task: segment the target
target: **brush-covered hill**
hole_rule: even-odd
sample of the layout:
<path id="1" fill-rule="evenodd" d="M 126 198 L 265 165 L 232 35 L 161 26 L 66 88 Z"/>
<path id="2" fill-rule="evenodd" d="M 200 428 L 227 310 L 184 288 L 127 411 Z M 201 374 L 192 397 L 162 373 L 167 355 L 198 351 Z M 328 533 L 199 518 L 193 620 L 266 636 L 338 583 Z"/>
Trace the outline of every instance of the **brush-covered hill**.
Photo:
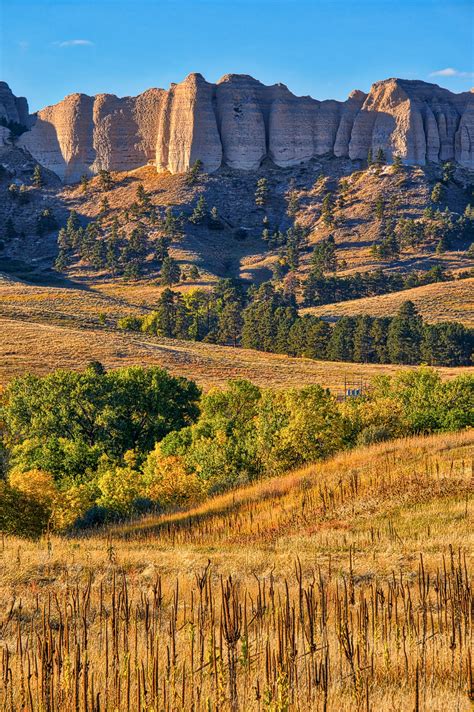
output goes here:
<path id="1" fill-rule="evenodd" d="M 36 665 L 48 672 L 48 688 L 36 674 L 26 678 L 35 712 L 51 692 L 54 699 L 77 689 L 78 699 L 99 699 L 105 707 L 119 694 L 118 710 L 127 710 L 126 700 L 146 697 L 158 708 L 175 695 L 181 709 L 207 710 L 216 708 L 255 711 L 265 709 L 300 709 L 350 712 L 357 708 L 388 710 L 470 711 L 469 631 L 472 600 L 472 481 L 473 434 L 469 431 L 385 443 L 338 455 L 334 459 L 215 498 L 195 509 L 134 522 L 77 538 L 52 536 L 34 543 L 6 537 L 3 542 L 4 565 L 0 574 L 0 599 L 7 613 L 2 622 L 2 645 L 11 651 L 0 660 L 4 688 L 0 688 L 0 700 L 20 699 L 23 671 L 31 661 L 30 636 L 44 647 Z M 72 637 L 76 660 L 87 660 L 87 667 L 75 663 L 68 668 L 66 688 L 61 660 Z M 63 709 L 73 710 L 68 697 L 63 697 Z M 21 587 L 21 604 L 15 593 Z"/>

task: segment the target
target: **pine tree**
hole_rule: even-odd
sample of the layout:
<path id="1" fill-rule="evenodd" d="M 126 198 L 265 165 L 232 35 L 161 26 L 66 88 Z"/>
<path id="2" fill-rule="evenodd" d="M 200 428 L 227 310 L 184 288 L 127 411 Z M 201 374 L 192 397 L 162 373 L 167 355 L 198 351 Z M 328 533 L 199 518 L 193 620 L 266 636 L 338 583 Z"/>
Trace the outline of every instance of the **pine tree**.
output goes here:
<path id="1" fill-rule="evenodd" d="M 67 265 L 67 258 L 64 249 L 60 249 L 55 261 L 54 266 L 55 270 L 59 272 L 63 272 L 66 269 Z"/>
<path id="2" fill-rule="evenodd" d="M 232 344 L 235 348 L 239 340 L 243 322 L 241 305 L 236 301 L 231 301 L 226 303 L 218 317 L 218 329 L 217 342 L 223 344 Z"/>
<path id="3" fill-rule="evenodd" d="M 443 187 L 442 183 L 438 182 L 439 183 L 436 183 L 432 190 L 431 195 L 431 201 L 436 204 L 440 203 L 443 195 Z"/>
<path id="4" fill-rule="evenodd" d="M 367 160 L 367 166 L 370 167 L 373 163 L 373 155 L 372 148 L 370 148 L 368 149 Z"/>
<path id="5" fill-rule="evenodd" d="M 327 322 L 313 316 L 309 316 L 306 331 L 306 344 L 304 350 L 304 355 L 309 358 L 318 359 L 322 360 L 327 358 L 327 353 L 328 345 L 331 334 L 331 328 Z"/>
<path id="6" fill-rule="evenodd" d="M 379 196 L 375 204 L 375 214 L 378 220 L 382 220 L 384 216 L 385 203 L 384 199 L 380 196 Z"/>
<path id="7" fill-rule="evenodd" d="M 374 359 L 374 353 L 372 335 L 372 319 L 366 315 L 357 316 L 354 333 L 353 350 L 353 357 L 354 361 L 362 363 L 371 363 Z"/>
<path id="8" fill-rule="evenodd" d="M 87 193 L 88 188 L 89 184 L 89 180 L 88 176 L 84 174 L 83 176 L 82 174 L 80 181 L 82 189 L 83 194 Z"/>
<path id="9" fill-rule="evenodd" d="M 194 163 L 189 169 L 186 175 L 186 183 L 189 185 L 193 185 L 197 183 L 200 175 L 202 171 L 203 165 L 202 161 L 198 158 Z"/>
<path id="10" fill-rule="evenodd" d="M 375 162 L 377 166 L 381 166 L 385 164 L 386 163 L 386 159 L 384 150 L 380 147 L 379 146 L 376 153 Z"/>
<path id="11" fill-rule="evenodd" d="M 37 188 L 41 188 L 43 184 L 43 180 L 40 166 L 37 164 L 34 169 L 33 174 L 33 185 Z"/>
<path id="12" fill-rule="evenodd" d="M 206 217 L 207 213 L 207 204 L 204 195 L 201 195 L 199 198 L 191 216 L 190 215 L 189 221 L 194 224 L 199 224 L 203 222 Z"/>
<path id="13" fill-rule="evenodd" d="M 398 154 L 394 154 L 393 157 L 393 173 L 398 174 L 402 172 L 403 170 L 403 162 L 401 156 Z"/>
<path id="14" fill-rule="evenodd" d="M 297 191 L 293 189 L 289 192 L 287 206 L 287 215 L 290 217 L 294 217 L 298 210 L 299 204 Z"/>
<path id="15" fill-rule="evenodd" d="M 255 193 L 255 202 L 257 206 L 262 207 L 267 203 L 269 190 L 268 187 L 268 182 L 266 178 L 262 177 L 257 182 Z"/>
<path id="16" fill-rule="evenodd" d="M 353 361 L 353 342 L 355 322 L 353 318 L 344 316 L 338 320 L 332 329 L 332 331 L 327 350 L 329 359 L 337 361 Z"/>
<path id="17" fill-rule="evenodd" d="M 371 337 L 374 356 L 374 361 L 378 363 L 384 364 L 389 362 L 387 343 L 388 330 L 391 319 L 388 317 L 374 318 L 371 329 Z"/>
<path id="18" fill-rule="evenodd" d="M 198 280 L 201 276 L 198 268 L 194 263 L 190 268 L 189 273 L 189 278 L 194 281 Z"/>
<path id="19" fill-rule="evenodd" d="M 161 272 L 160 280 L 162 285 L 167 286 L 174 284 L 179 282 L 180 278 L 181 272 L 179 265 L 172 257 L 168 256 L 163 261 Z"/>
<path id="20" fill-rule="evenodd" d="M 100 186 L 103 191 L 109 190 L 113 187 L 113 182 L 112 177 L 109 171 L 104 169 L 100 169 L 98 174 L 99 178 L 99 182 Z"/>
<path id="21" fill-rule="evenodd" d="M 416 364 L 420 362 L 420 348 L 422 332 L 422 320 L 414 304 L 410 301 L 406 301 L 401 306 L 397 314 L 391 321 L 388 331 L 387 344 L 390 363 L 411 364 Z"/>
<path id="22" fill-rule="evenodd" d="M 160 236 L 155 243 L 155 258 L 160 264 L 170 255 L 168 250 L 169 246 L 169 239 L 163 236 Z"/>
<path id="23" fill-rule="evenodd" d="M 329 191 L 325 196 L 322 203 L 322 211 L 321 216 L 325 224 L 328 225 L 332 224 L 334 220 L 333 209 L 334 208 L 333 203 L 333 196 Z"/>

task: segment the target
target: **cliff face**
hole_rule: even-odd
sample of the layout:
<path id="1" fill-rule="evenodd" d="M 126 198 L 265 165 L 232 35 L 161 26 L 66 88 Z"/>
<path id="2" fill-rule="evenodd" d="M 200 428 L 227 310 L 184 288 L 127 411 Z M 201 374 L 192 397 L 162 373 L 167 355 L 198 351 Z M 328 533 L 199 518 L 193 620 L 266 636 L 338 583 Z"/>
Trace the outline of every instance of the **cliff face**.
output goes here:
<path id="1" fill-rule="evenodd" d="M 368 94 L 355 90 L 345 102 L 315 100 L 309 97 L 296 97 L 283 85 L 266 86 L 247 75 L 226 75 L 216 84 L 209 84 L 200 74 L 190 74 L 181 84 L 173 84 L 169 90 L 151 89 L 137 97 L 70 95 L 56 105 L 45 108 L 29 119 L 33 127 L 19 138 L 19 145 L 27 148 L 38 161 L 55 172 L 66 182 L 76 182 L 81 175 L 95 173 L 102 168 L 113 170 L 129 170 L 154 162 L 159 170 L 168 170 L 173 173 L 184 172 L 199 158 L 207 172 L 215 171 L 223 164 L 242 170 L 256 169 L 267 156 L 280 167 L 292 166 L 326 154 L 358 160 L 366 158 L 369 150 L 383 149 L 389 162 L 396 153 L 408 164 L 455 160 L 466 168 L 474 169 L 474 92 L 454 94 L 436 85 L 418 81 L 390 79 L 375 83 Z M 0 83 L 0 115 L 24 116 L 24 110 L 4 83 Z"/>
<path id="2" fill-rule="evenodd" d="M 29 121 L 28 103 L 25 97 L 15 97 L 10 88 L 6 82 L 0 81 L 0 117 L 8 121 L 27 126 Z"/>

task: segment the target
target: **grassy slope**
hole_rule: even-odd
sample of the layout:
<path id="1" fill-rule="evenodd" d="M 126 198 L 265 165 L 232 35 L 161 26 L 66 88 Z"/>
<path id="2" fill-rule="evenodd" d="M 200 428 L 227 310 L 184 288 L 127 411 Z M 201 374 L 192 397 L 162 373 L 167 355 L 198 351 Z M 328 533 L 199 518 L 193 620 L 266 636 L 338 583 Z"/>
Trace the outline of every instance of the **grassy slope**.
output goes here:
<path id="1" fill-rule="evenodd" d="M 404 301 L 409 300 L 413 301 L 424 318 L 428 322 L 438 322 L 452 320 L 459 321 L 470 327 L 474 327 L 474 278 L 427 285 L 389 294 L 303 309 L 303 313 L 311 313 L 319 316 L 334 317 L 367 314 L 378 317 L 387 316 L 393 316 Z"/>
<path id="2" fill-rule="evenodd" d="M 28 370 L 38 373 L 45 373 L 54 368 L 83 368 L 90 360 L 99 359 L 108 367 L 132 365 L 162 365 L 174 373 L 195 379 L 205 387 L 224 383 L 230 378 L 247 378 L 263 386 L 288 387 L 318 382 L 337 391 L 343 388 L 344 379 L 369 381 L 373 376 L 382 373 L 392 373 L 400 368 L 389 365 L 371 365 L 316 361 L 187 341 L 178 341 L 115 330 L 116 318 L 124 314 L 146 312 L 154 302 L 149 293 L 144 296 L 136 286 L 134 292 L 113 295 L 86 287 L 82 289 L 69 286 L 43 287 L 5 279 L 0 281 L 0 384 Z M 474 369 L 456 369 L 440 368 L 440 373 L 446 378 Z M 105 326 L 99 325 L 99 313 L 105 316 Z"/>
<path id="3" fill-rule="evenodd" d="M 106 661 L 103 650 L 104 626 L 109 626 L 112 599 L 126 595 L 131 617 L 131 660 L 138 654 L 147 675 L 154 658 L 145 640 L 145 601 L 160 631 L 155 652 L 161 689 L 172 695 L 175 678 L 185 703 L 175 709 L 207 709 L 207 697 L 213 710 L 217 695 L 221 694 L 222 709 L 227 709 L 229 675 L 225 656 L 220 674 L 206 667 L 214 629 L 219 647 L 221 599 L 219 577 L 231 575 L 247 621 L 246 637 L 251 667 L 238 663 L 237 686 L 241 711 L 300 709 L 351 712 L 356 709 L 440 711 L 450 709 L 468 712 L 467 669 L 469 591 L 466 575 L 473 549 L 471 460 L 474 454 L 473 431 L 389 443 L 340 455 L 329 461 L 216 498 L 188 512 L 143 520 L 80 540 L 55 537 L 35 543 L 5 539 L 0 584 L 0 604 L 12 613 L 4 619 L 3 642 L 15 651 L 18 611 L 14 595 L 21 590 L 21 612 L 25 638 L 32 625 L 42 638 L 42 608 L 51 594 L 57 602 L 45 619 L 53 618 L 52 636 L 58 636 L 57 615 L 68 604 L 78 606 L 78 616 L 69 622 L 70 630 L 81 630 L 81 609 L 87 605 L 89 673 L 94 672 L 95 686 L 104 700 Z M 200 618 L 196 607 L 200 597 L 197 582 L 209 559 L 212 568 L 204 582 L 205 600 L 212 600 L 216 616 Z M 118 615 L 118 668 L 123 671 L 128 656 L 123 617 Z M 347 614 L 347 630 L 357 649 L 354 678 L 344 647 L 344 610 Z M 328 660 L 330 667 L 326 706 L 323 689 L 315 683 L 318 667 Z M 308 647 L 309 604 L 314 607 L 316 649 L 313 660 Z M 275 701 L 289 699 L 289 707 L 265 707 L 256 698 L 256 686 Z M 199 664 L 199 644 L 194 649 L 194 678 L 190 678 L 192 640 L 199 641 L 202 630 L 205 650 L 204 662 Z M 170 644 L 177 655 L 174 676 L 165 673 Z M 293 659 L 288 651 L 290 630 L 294 632 L 297 652 Z M 131 694 L 136 696 L 137 677 L 132 663 L 130 679 Z M 21 677 L 15 654 L 10 661 L 15 682 Z M 420 688 L 416 707 L 415 672 L 418 667 Z M 322 618 L 322 592 L 326 599 L 327 619 Z M 245 655 L 242 640 L 237 647 L 239 660 Z M 174 633 L 169 621 L 174 619 L 173 600 L 177 606 Z M 288 688 L 285 684 L 288 675 L 296 675 Z M 452 638 L 451 614 L 457 621 Z M 157 597 L 161 595 L 158 613 L 154 613 Z M 300 564 L 302 588 L 297 584 Z M 197 688 L 204 697 L 197 703 Z M 125 595 L 123 576 L 129 584 Z"/>

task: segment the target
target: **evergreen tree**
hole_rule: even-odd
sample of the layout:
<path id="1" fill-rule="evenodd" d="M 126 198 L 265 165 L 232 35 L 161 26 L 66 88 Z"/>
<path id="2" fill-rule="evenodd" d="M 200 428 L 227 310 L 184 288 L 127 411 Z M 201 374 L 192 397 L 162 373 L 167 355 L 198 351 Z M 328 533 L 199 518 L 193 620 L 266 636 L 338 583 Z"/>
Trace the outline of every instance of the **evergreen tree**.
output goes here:
<path id="1" fill-rule="evenodd" d="M 374 347 L 372 335 L 372 320 L 370 316 L 365 315 L 357 316 L 354 333 L 353 344 L 353 360 L 362 363 L 369 363 L 374 361 Z"/>
<path id="2" fill-rule="evenodd" d="M 306 342 L 303 355 L 309 358 L 323 360 L 327 358 L 328 345 L 331 334 L 331 328 L 327 322 L 313 316 L 307 316 L 308 320 L 306 330 Z"/>
<path id="3" fill-rule="evenodd" d="M 235 347 L 238 343 L 243 323 L 241 304 L 237 301 L 230 301 L 224 305 L 224 306 L 218 317 L 218 327 L 217 342 L 223 344 L 230 344 Z"/>
<path id="4" fill-rule="evenodd" d="M 194 263 L 190 268 L 189 273 L 189 278 L 194 281 L 198 280 L 201 276 L 198 268 Z"/>
<path id="5" fill-rule="evenodd" d="M 328 192 L 325 196 L 322 203 L 322 211 L 321 216 L 325 224 L 328 225 L 332 224 L 334 220 L 333 210 L 334 208 L 333 201 L 333 197 L 332 193 Z"/>
<path id="6" fill-rule="evenodd" d="M 367 160 L 367 166 L 370 167 L 373 163 L 373 155 L 372 148 L 370 148 L 368 149 Z"/>
<path id="7" fill-rule="evenodd" d="M 100 186 L 103 191 L 110 190 L 113 185 L 113 180 L 111 174 L 108 170 L 102 169 L 98 171 L 99 183 Z"/>
<path id="8" fill-rule="evenodd" d="M 203 222 L 206 217 L 207 213 L 207 204 L 204 195 L 201 195 L 199 198 L 191 216 L 190 215 L 189 221 L 194 224 L 199 224 Z"/>
<path id="9" fill-rule="evenodd" d="M 136 196 L 138 201 L 143 205 L 147 205 L 149 202 L 149 198 L 147 193 L 146 192 L 142 183 L 139 183 L 136 190 Z"/>
<path id="10" fill-rule="evenodd" d="M 46 208 L 41 211 L 36 220 L 36 230 L 38 235 L 42 236 L 54 230 L 58 227 L 56 219 L 50 208 Z"/>
<path id="11" fill-rule="evenodd" d="M 422 320 L 414 304 L 410 301 L 406 301 L 401 306 L 397 314 L 391 321 L 388 331 L 387 343 L 389 359 L 390 363 L 409 364 L 416 364 L 420 362 L 420 349 L 422 333 Z"/>
<path id="12" fill-rule="evenodd" d="M 83 194 L 87 193 L 88 188 L 89 184 L 89 180 L 87 176 L 85 174 L 81 176 L 81 181 L 80 179 L 82 190 Z"/>
<path id="13" fill-rule="evenodd" d="M 385 164 L 386 162 L 386 158 L 384 150 L 380 147 L 377 150 L 375 159 L 375 163 L 377 166 L 381 166 Z"/>
<path id="14" fill-rule="evenodd" d="M 444 184 L 448 184 L 453 178 L 455 167 L 454 163 L 450 161 L 443 163 L 443 170 L 442 181 Z"/>
<path id="15" fill-rule="evenodd" d="M 393 172 L 396 174 L 401 173 L 403 170 L 403 162 L 401 156 L 398 154 L 394 154 L 393 157 Z"/>
<path id="16" fill-rule="evenodd" d="M 40 164 L 37 164 L 34 169 L 33 174 L 33 185 L 37 188 L 41 188 L 43 184 L 43 181 L 41 169 L 39 165 Z"/>
<path id="17" fill-rule="evenodd" d="M 167 286 L 180 282 L 181 271 L 179 265 L 172 257 L 168 256 L 163 261 L 161 269 L 161 273 L 160 280 L 162 285 Z"/>
<path id="18" fill-rule="evenodd" d="M 66 268 L 68 263 L 66 253 L 64 249 L 60 249 L 56 258 L 54 265 L 55 270 L 59 272 L 63 272 Z"/>
<path id="19" fill-rule="evenodd" d="M 169 255 L 169 250 L 168 252 L 169 244 L 169 239 L 161 235 L 155 242 L 155 257 L 157 261 L 161 264 Z"/>
<path id="20" fill-rule="evenodd" d="M 299 205 L 297 190 L 291 189 L 288 195 L 287 204 L 287 215 L 294 218 L 297 213 Z"/>
<path id="21" fill-rule="evenodd" d="M 382 220 L 384 216 L 385 203 L 384 199 L 380 196 L 379 196 L 375 204 L 375 214 L 378 220 Z"/>
<path id="22" fill-rule="evenodd" d="M 202 171 L 203 165 L 202 161 L 198 158 L 194 163 L 189 169 L 186 175 L 186 183 L 189 185 L 193 185 L 197 183 L 200 175 Z"/>
<path id="23" fill-rule="evenodd" d="M 387 342 L 388 330 L 391 319 L 387 317 L 373 319 L 370 336 L 371 336 L 372 346 L 374 357 L 374 362 L 384 364 L 389 362 Z"/>
<path id="24" fill-rule="evenodd" d="M 436 204 L 440 203 L 443 196 L 443 187 L 442 183 L 438 182 L 439 183 L 436 183 L 432 190 L 430 198 L 431 198 L 432 203 Z"/>
<path id="25" fill-rule="evenodd" d="M 267 203 L 268 195 L 268 182 L 266 178 L 262 177 L 257 182 L 255 193 L 255 202 L 257 206 L 262 207 Z"/>
<path id="26" fill-rule="evenodd" d="M 336 361 L 352 361 L 353 359 L 355 321 L 352 317 L 343 316 L 337 321 L 332 329 L 327 351 L 328 359 Z"/>
<path id="27" fill-rule="evenodd" d="M 311 259 L 311 265 L 317 272 L 328 271 L 334 272 L 337 268 L 336 248 L 334 236 L 330 235 L 326 239 L 322 240 L 315 245 Z"/>
<path id="28" fill-rule="evenodd" d="M 75 245 L 75 232 L 79 229 L 80 225 L 78 217 L 76 211 L 72 210 L 69 215 L 66 225 L 66 230 L 68 238 L 73 246 Z"/>

